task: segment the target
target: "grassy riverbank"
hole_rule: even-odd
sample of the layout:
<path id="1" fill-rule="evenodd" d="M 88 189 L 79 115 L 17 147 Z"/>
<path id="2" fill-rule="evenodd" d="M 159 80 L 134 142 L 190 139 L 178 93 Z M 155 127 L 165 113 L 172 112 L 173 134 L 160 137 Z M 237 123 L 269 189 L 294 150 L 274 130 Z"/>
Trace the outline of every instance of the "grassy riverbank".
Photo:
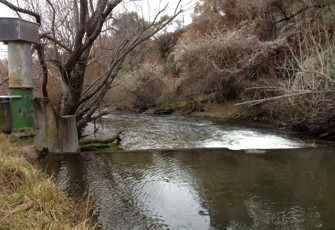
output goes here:
<path id="1" fill-rule="evenodd" d="M 36 165 L 36 154 L 30 141 L 23 141 L 13 137 L 0 134 L 0 229 L 94 229 L 91 224 L 89 218 L 90 209 L 92 205 L 88 198 L 80 202 L 71 200 L 54 182 L 51 178 L 47 177 Z"/>

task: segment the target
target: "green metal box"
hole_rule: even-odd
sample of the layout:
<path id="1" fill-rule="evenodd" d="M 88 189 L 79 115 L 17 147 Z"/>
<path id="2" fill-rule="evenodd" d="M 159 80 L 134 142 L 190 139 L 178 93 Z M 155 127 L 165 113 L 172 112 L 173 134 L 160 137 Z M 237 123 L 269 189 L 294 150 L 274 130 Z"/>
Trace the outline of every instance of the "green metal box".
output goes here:
<path id="1" fill-rule="evenodd" d="M 21 96 L 21 98 L 10 98 L 10 109 L 12 124 L 12 128 L 17 130 L 27 128 L 33 128 L 34 126 L 33 107 L 32 88 L 9 88 L 9 94 L 12 96 Z"/>

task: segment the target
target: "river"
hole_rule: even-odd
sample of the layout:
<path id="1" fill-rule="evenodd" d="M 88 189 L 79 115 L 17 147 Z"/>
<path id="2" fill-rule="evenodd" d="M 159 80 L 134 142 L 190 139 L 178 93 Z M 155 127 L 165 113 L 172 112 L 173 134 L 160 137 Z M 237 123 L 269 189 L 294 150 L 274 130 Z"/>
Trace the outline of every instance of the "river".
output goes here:
<path id="1" fill-rule="evenodd" d="M 95 196 L 95 214 L 102 229 L 246 229 L 335 229 L 335 150 L 333 144 L 312 142 L 291 137 L 279 131 L 246 125 L 223 124 L 194 118 L 171 116 L 155 116 L 132 114 L 114 113 L 105 117 L 96 136 L 100 138 L 108 137 L 117 130 L 123 129 L 124 135 L 121 145 L 126 150 L 112 153 L 85 153 L 69 156 L 49 156 L 40 162 L 47 172 L 52 174 L 63 189 L 73 196 L 79 196 L 88 188 Z M 93 123 L 84 131 L 92 138 Z"/>

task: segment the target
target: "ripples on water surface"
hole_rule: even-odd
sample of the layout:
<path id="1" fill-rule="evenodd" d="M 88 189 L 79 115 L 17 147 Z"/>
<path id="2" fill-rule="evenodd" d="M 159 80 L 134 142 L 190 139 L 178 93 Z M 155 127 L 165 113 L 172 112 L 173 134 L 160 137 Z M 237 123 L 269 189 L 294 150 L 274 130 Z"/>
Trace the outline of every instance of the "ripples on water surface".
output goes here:
<path id="1" fill-rule="evenodd" d="M 59 184 L 72 195 L 80 194 L 85 188 L 89 188 L 94 194 L 96 202 L 95 212 L 103 229 L 252 229 L 335 229 L 335 223 L 335 179 L 335 161 L 333 149 L 317 149 L 273 150 L 269 153 L 257 154 L 248 154 L 243 151 L 235 151 L 220 149 L 197 149 L 199 150 L 165 151 L 122 152 L 110 154 L 88 154 L 60 159 L 56 157 L 48 159 L 43 163 L 48 165 L 48 173 L 54 173 Z"/>
<path id="2" fill-rule="evenodd" d="M 229 124 L 223 125 L 209 121 L 186 117 L 178 116 L 156 116 L 118 113 L 106 116 L 103 120 L 102 125 L 98 125 L 99 129 L 95 137 L 102 139 L 109 137 L 118 130 L 123 130 L 125 135 L 121 145 L 125 150 L 150 149 L 192 148 L 215 148 L 244 149 L 267 149 L 290 148 L 299 148 L 311 145 L 276 132 L 271 132 L 268 130 L 252 128 L 244 126 L 230 125 Z M 84 135 L 89 135 L 89 139 L 93 137 L 93 124 L 89 124 L 85 131 Z"/>
<path id="3" fill-rule="evenodd" d="M 103 229 L 200 229 L 320 229 L 335 229 L 335 167 L 334 148 L 298 148 L 310 146 L 301 141 L 262 130 L 232 126 L 226 127 L 210 122 L 185 118 L 171 117 L 152 118 L 144 115 L 138 119 L 132 115 L 114 115 L 99 135 L 110 135 L 109 129 L 119 129 L 123 127 L 126 135 L 123 145 L 124 149 L 153 149 L 149 150 L 94 154 L 86 153 L 77 156 L 63 157 L 50 157 L 41 162 L 49 174 L 53 174 L 60 185 L 72 195 L 80 195 L 87 187 L 93 192 L 96 200 L 95 211 L 99 223 Z M 273 150 L 256 151 L 242 150 L 214 149 L 154 150 L 156 148 L 171 148 L 173 147 L 228 147 L 232 149 L 262 149 L 273 148 Z M 282 149 L 291 147 L 295 149 Z"/>

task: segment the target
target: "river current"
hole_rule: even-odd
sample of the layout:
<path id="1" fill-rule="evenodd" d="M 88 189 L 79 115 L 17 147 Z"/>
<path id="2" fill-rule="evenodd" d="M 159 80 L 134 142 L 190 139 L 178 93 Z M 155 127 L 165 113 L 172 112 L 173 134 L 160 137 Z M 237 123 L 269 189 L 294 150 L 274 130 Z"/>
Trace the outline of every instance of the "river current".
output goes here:
<path id="1" fill-rule="evenodd" d="M 102 139 L 107 138 L 120 129 L 124 132 L 123 140 L 121 143 L 121 147 L 126 150 L 153 149 L 190 148 L 226 148 L 234 150 L 245 149 L 271 149 L 312 147 L 314 144 L 305 142 L 288 136 L 280 132 L 258 127 L 256 128 L 249 125 L 225 124 L 221 124 L 206 120 L 188 117 L 178 116 L 154 116 L 142 114 L 135 114 L 115 113 L 105 117 L 102 123 L 96 125 L 98 131 L 94 136 L 94 123 L 89 124 L 84 133 L 89 138 L 95 138 Z"/>
<path id="2" fill-rule="evenodd" d="M 333 145 L 309 142 L 288 136 L 278 131 L 244 125 L 221 124 L 204 120 L 184 117 L 160 116 L 115 113 L 104 118 L 95 135 L 99 138 L 107 138 L 118 130 L 123 130 L 123 138 L 121 145 L 124 150 L 112 153 L 85 153 L 69 156 L 50 156 L 40 162 L 49 174 L 53 174 L 57 182 L 72 196 L 79 196 L 86 190 L 91 190 L 95 199 L 95 208 L 94 213 L 102 229 L 266 229 L 335 229 L 335 150 Z M 93 137 L 93 124 L 90 124 L 85 131 L 89 138 Z"/>

